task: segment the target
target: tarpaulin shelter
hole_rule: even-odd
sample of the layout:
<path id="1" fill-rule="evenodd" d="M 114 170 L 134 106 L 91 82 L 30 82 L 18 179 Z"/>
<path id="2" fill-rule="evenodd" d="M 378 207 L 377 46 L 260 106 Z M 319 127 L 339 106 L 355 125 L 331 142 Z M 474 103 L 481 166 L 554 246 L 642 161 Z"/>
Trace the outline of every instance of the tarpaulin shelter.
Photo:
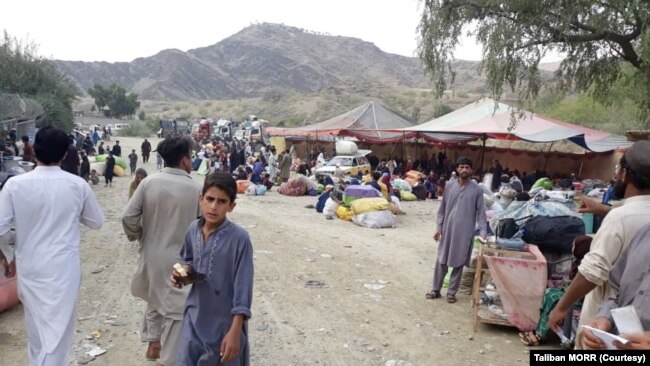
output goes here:
<path id="1" fill-rule="evenodd" d="M 455 135 L 459 138 L 464 137 L 467 141 L 478 138 L 489 138 L 503 140 L 520 140 L 532 142 L 552 142 L 564 140 L 568 140 L 591 152 L 605 152 L 632 146 L 625 137 L 619 136 L 589 128 L 572 124 L 536 114 L 524 111 L 520 114 L 507 104 L 501 103 L 488 98 L 484 98 L 450 113 L 420 125 L 404 128 L 405 135 L 416 132 L 416 136 L 426 138 L 430 135 L 446 134 Z"/>
<path id="2" fill-rule="evenodd" d="M 296 136 L 316 137 L 327 136 L 350 136 L 367 143 L 393 143 L 416 137 L 416 131 L 407 131 L 407 127 L 412 127 L 413 123 L 396 113 L 374 102 L 370 101 L 352 110 L 318 123 L 296 128 L 286 128 L 270 127 L 266 130 L 273 136 L 283 136 L 287 137 Z M 455 135 L 437 134 L 428 134 L 430 139 L 438 141 L 444 141 L 456 139 Z"/>
<path id="3" fill-rule="evenodd" d="M 16 129 L 16 133 L 19 138 L 24 135 L 28 136 L 32 142 L 36 132 L 36 122 L 41 119 L 45 114 L 41 105 L 35 100 L 28 98 L 21 98 L 18 94 L 0 93 L 0 131 L 8 131 L 12 129 Z"/>

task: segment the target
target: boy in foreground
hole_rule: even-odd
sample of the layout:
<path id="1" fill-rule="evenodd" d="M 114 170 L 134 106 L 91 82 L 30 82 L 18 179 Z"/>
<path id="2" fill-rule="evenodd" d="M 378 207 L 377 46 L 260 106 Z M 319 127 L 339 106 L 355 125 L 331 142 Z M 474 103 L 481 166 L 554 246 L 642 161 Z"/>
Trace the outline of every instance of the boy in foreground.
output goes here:
<path id="1" fill-rule="evenodd" d="M 253 286 L 253 249 L 248 233 L 242 228 L 227 219 L 227 214 L 234 210 L 237 187 L 235 180 L 226 173 L 214 173 L 206 178 L 199 201 L 204 216 L 190 223 L 181 252 L 181 256 L 186 264 L 172 272 L 171 281 L 177 287 L 194 284 L 187 299 L 184 315 L 182 334 L 177 355 L 177 365 L 197 366 L 210 365 L 249 365 L 249 353 L 247 329 L 247 321 L 251 316 L 251 309 Z"/>

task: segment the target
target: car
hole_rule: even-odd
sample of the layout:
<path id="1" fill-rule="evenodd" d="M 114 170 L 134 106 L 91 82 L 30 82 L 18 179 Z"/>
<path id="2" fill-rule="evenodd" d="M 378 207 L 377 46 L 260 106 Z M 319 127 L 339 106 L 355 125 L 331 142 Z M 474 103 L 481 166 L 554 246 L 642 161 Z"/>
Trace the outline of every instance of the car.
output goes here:
<path id="1" fill-rule="evenodd" d="M 365 156 L 372 152 L 369 150 L 360 150 L 354 155 L 338 155 L 329 160 L 325 165 L 315 170 L 316 179 L 323 179 L 334 174 L 337 163 L 342 170 L 343 170 L 346 175 L 356 176 L 360 170 L 363 175 L 370 174 L 371 168 L 369 161 Z"/>

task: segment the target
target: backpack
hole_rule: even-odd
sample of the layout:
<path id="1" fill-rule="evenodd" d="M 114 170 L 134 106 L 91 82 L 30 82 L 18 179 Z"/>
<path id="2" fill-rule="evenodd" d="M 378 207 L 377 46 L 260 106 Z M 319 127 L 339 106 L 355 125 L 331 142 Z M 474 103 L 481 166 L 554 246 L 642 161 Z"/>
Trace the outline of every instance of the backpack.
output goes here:
<path id="1" fill-rule="evenodd" d="M 523 225 L 524 233 L 523 238 L 526 243 L 537 245 L 543 252 L 550 252 L 568 254 L 572 253 L 572 244 L 575 238 L 580 235 L 585 235 L 585 225 L 582 219 L 572 216 L 536 216 Z"/>
<path id="2" fill-rule="evenodd" d="M 495 235 L 499 238 L 510 239 L 519 231 L 520 227 L 518 223 L 519 221 L 523 221 L 528 219 L 533 216 L 527 216 L 516 220 L 512 218 L 507 218 L 499 220 L 496 230 Z"/>

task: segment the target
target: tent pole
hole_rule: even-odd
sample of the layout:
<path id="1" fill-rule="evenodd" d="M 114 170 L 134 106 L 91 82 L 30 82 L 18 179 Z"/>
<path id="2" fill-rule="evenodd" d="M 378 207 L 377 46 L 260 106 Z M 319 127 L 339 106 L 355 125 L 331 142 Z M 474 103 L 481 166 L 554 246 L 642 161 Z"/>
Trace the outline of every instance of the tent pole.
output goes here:
<path id="1" fill-rule="evenodd" d="M 581 173 L 583 168 L 584 163 L 584 159 L 582 159 L 581 162 L 580 167 L 578 173 L 578 175 L 576 176 L 581 177 Z"/>
<path id="2" fill-rule="evenodd" d="M 480 170 L 482 174 L 484 173 L 483 169 L 484 167 L 484 163 L 485 151 L 487 135 L 483 135 L 482 142 L 482 147 L 480 155 L 481 157 Z"/>
<path id="3" fill-rule="evenodd" d="M 405 132 L 403 131 L 402 148 L 402 161 L 405 161 L 406 156 L 405 158 L 406 153 L 405 148 Z"/>
<path id="4" fill-rule="evenodd" d="M 552 141 L 549 147 L 545 161 L 544 167 L 543 171 L 546 172 L 548 160 L 549 160 L 550 154 L 552 147 L 553 147 L 554 141 Z"/>

